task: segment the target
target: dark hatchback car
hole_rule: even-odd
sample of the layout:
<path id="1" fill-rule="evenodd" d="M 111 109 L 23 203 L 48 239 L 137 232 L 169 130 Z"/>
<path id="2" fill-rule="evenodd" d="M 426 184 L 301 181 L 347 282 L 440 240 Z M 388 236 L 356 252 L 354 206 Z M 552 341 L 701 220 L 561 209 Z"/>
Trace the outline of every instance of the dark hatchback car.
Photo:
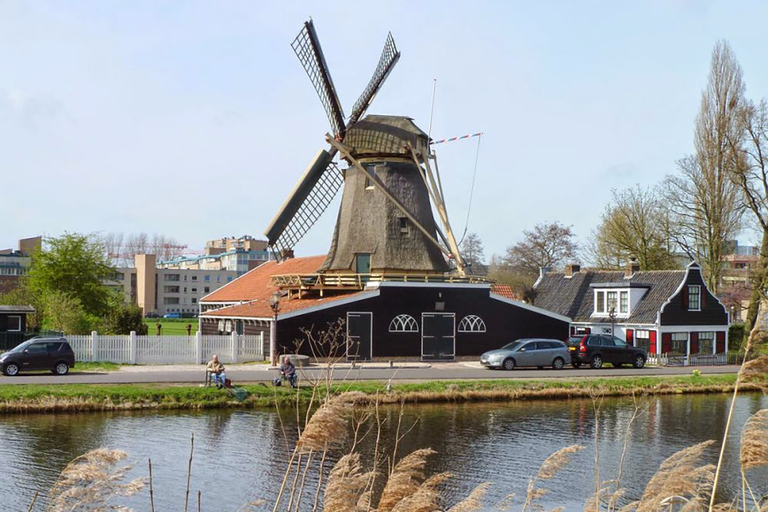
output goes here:
<path id="1" fill-rule="evenodd" d="M 636 368 L 643 368 L 647 359 L 645 350 L 627 345 L 625 341 L 611 335 L 601 334 L 589 334 L 589 335 L 570 337 L 567 342 L 571 356 L 571 365 L 576 368 L 588 364 L 595 369 L 601 368 L 604 363 L 610 363 L 615 367 L 619 367 L 624 364 L 630 364 Z"/>
<path id="2" fill-rule="evenodd" d="M 66 375 L 75 364 L 75 355 L 69 343 L 63 338 L 33 338 L 0 355 L 0 371 L 7 376 L 16 376 L 21 372 L 30 371 L 49 370 L 58 375 Z"/>

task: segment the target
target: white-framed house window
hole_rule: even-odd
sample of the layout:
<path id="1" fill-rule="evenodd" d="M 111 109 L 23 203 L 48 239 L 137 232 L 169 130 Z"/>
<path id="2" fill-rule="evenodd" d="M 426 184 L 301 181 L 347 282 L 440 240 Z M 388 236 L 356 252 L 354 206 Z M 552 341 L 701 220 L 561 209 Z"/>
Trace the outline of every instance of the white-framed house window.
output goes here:
<path id="1" fill-rule="evenodd" d="M 620 317 L 627 317 L 630 315 L 631 303 L 629 290 L 595 290 L 593 316 L 608 316 L 613 308 L 616 315 Z"/>
<path id="2" fill-rule="evenodd" d="M 686 355 L 688 351 L 688 332 L 677 332 L 675 333 L 671 333 L 671 342 L 670 353 L 673 355 Z"/>
<path id="3" fill-rule="evenodd" d="M 7 316 L 7 332 L 21 332 L 21 316 Z"/>
<path id="4" fill-rule="evenodd" d="M 701 285 L 688 285 L 688 311 L 701 311 Z"/>
<path id="5" fill-rule="evenodd" d="M 415 319 L 411 316 L 406 314 L 400 314 L 393 318 L 389 325 L 389 332 L 418 332 L 418 324 Z"/>
<path id="6" fill-rule="evenodd" d="M 714 332 L 698 332 L 699 348 L 699 354 L 706 354 L 704 355 L 714 354 L 714 348 L 715 336 Z"/>
<path id="7" fill-rule="evenodd" d="M 623 314 L 627 314 L 629 311 L 629 291 L 621 291 L 619 295 L 620 297 L 619 304 L 618 313 Z"/>
<path id="8" fill-rule="evenodd" d="M 458 332 L 486 332 L 486 326 L 483 320 L 479 316 L 475 315 L 466 315 L 460 322 L 458 328 Z"/>

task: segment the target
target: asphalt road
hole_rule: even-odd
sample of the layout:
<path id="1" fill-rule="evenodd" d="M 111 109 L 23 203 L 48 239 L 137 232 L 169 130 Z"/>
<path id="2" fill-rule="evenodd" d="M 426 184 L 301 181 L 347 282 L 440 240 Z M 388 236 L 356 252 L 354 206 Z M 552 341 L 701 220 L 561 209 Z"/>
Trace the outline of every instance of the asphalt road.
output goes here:
<path id="1" fill-rule="evenodd" d="M 618 369 L 607 367 L 599 370 L 585 369 L 542 370 L 532 369 L 517 369 L 512 371 L 490 370 L 482 368 L 472 368 L 458 363 L 434 365 L 430 368 L 386 369 L 335 369 L 334 379 L 359 380 L 450 380 L 473 379 L 524 379 L 641 376 L 690 375 L 693 369 L 689 367 L 673 367 L 653 368 L 649 367 L 641 369 L 623 368 Z M 76 383 L 91 384 L 150 383 L 203 383 L 204 373 L 202 365 L 199 370 L 167 371 L 128 371 L 76 373 L 61 377 L 43 373 L 22 375 L 14 377 L 0 376 L 0 385 L 45 384 L 72 384 Z M 276 372 L 255 367 L 255 369 L 227 371 L 227 376 L 235 383 L 269 381 L 276 376 Z M 716 366 L 712 367 L 696 367 L 703 374 L 713 374 L 736 373 L 739 366 Z M 323 375 L 324 368 L 300 369 L 300 372 L 310 372 L 318 377 Z"/>

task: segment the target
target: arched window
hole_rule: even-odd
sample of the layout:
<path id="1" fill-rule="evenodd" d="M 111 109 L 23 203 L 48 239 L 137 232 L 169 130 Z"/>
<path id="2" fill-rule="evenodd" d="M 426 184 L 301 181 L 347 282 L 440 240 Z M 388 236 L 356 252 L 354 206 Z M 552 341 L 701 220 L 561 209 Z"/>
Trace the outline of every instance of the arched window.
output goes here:
<path id="1" fill-rule="evenodd" d="M 389 332 L 418 332 L 418 325 L 416 321 L 412 316 L 405 314 L 401 314 L 392 319 L 389 326 Z"/>
<path id="2" fill-rule="evenodd" d="M 486 332 L 486 326 L 483 320 L 479 316 L 475 315 L 466 315 L 460 322 L 458 328 L 458 332 Z"/>

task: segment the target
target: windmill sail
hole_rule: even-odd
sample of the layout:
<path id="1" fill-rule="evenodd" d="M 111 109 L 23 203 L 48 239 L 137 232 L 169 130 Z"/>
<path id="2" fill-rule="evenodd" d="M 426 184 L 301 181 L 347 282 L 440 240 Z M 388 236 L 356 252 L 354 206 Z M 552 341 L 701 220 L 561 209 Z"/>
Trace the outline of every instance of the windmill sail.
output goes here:
<path id="1" fill-rule="evenodd" d="M 335 135 L 343 137 L 346 128 L 343 111 L 341 106 L 312 21 L 305 22 L 304 26 L 291 45 L 298 58 L 302 64 L 323 105 Z"/>
<path id="2" fill-rule="evenodd" d="M 350 125 L 359 120 L 368 108 L 376 94 L 399 59 L 400 55 L 398 51 L 391 33 L 389 33 L 377 66 L 369 83 L 354 105 L 349 121 Z"/>
<path id="3" fill-rule="evenodd" d="M 265 233 L 270 246 L 280 259 L 284 251 L 292 249 L 296 244 L 317 221 L 330 204 L 343 183 L 343 178 L 339 169 L 333 161 L 333 155 L 327 151 L 321 150 L 317 154 L 273 220 Z"/>

